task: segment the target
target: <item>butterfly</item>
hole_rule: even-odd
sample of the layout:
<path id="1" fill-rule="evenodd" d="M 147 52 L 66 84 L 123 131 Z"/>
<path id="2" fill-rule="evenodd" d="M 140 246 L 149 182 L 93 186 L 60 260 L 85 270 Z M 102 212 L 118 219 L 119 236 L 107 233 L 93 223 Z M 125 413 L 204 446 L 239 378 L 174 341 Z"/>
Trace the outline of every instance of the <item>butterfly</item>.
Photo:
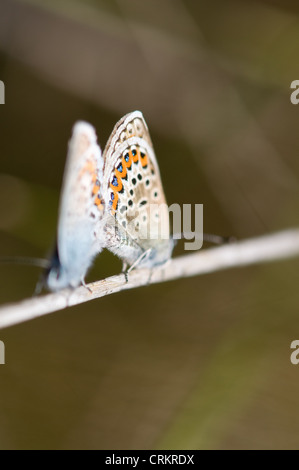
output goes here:
<path id="1" fill-rule="evenodd" d="M 86 122 L 77 122 L 74 127 L 71 139 L 69 143 L 68 152 L 64 174 L 59 210 L 56 247 L 48 268 L 45 274 L 47 287 L 52 291 L 56 291 L 66 287 L 74 287 L 84 283 L 85 276 L 94 258 L 103 248 L 97 236 L 104 212 L 104 207 L 101 197 L 101 182 L 103 174 L 103 159 L 94 128 Z"/>
<path id="2" fill-rule="evenodd" d="M 173 244 L 169 231 L 169 215 L 157 161 L 147 126 L 142 114 L 139 110 L 126 115 L 116 124 L 108 141 L 103 155 L 104 163 L 104 169 L 102 185 L 102 194 L 105 204 L 106 212 L 115 219 L 115 224 L 106 223 L 105 227 L 107 248 L 122 259 L 124 263 L 124 268 L 128 265 L 132 267 L 153 267 L 160 264 L 164 264 L 171 256 Z"/>
<path id="3" fill-rule="evenodd" d="M 169 232 L 169 217 L 158 165 L 147 126 L 141 112 L 135 111 L 124 116 L 115 126 L 102 155 L 94 128 L 88 123 L 78 122 L 74 127 L 67 158 L 60 204 L 56 249 L 47 272 L 47 285 L 50 290 L 58 290 L 65 287 L 74 287 L 84 283 L 84 278 L 94 258 L 103 248 L 107 248 L 123 260 L 124 269 L 129 265 L 131 269 L 135 267 L 152 267 L 163 264 L 171 257 L 173 242 Z"/>

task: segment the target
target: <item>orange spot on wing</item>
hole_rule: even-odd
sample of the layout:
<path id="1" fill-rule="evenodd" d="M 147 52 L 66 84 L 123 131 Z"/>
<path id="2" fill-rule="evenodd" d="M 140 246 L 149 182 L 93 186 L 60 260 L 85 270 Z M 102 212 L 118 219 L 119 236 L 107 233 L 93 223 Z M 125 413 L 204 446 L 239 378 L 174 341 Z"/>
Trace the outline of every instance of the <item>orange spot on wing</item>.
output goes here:
<path id="1" fill-rule="evenodd" d="M 124 164 L 125 163 L 126 163 L 124 160 L 123 165 L 123 170 L 124 171 L 120 172 L 116 169 L 114 173 L 116 178 L 117 178 L 117 186 L 114 186 L 111 182 L 110 184 L 110 188 L 113 192 L 114 193 L 114 197 L 113 202 L 111 208 L 111 214 L 112 212 L 113 216 L 116 211 L 119 197 L 118 192 L 122 191 L 123 187 L 123 184 L 121 179 L 121 175 L 126 175 L 127 171 Z"/>
<path id="2" fill-rule="evenodd" d="M 126 168 L 130 169 L 132 164 L 132 155 L 131 151 L 128 151 L 129 159 L 127 163 L 124 158 L 123 156 L 123 164 Z"/>
<path id="3" fill-rule="evenodd" d="M 140 152 L 138 147 L 136 150 L 136 152 L 135 156 L 132 156 L 133 162 L 136 163 L 137 163 L 137 162 L 140 157 Z"/>
<path id="4" fill-rule="evenodd" d="M 100 186 L 98 185 L 94 185 L 92 190 L 92 194 L 95 195 L 99 192 Z"/>
<path id="5" fill-rule="evenodd" d="M 110 183 L 110 189 L 111 189 L 115 192 L 117 191 L 118 192 L 122 190 L 123 186 L 121 179 L 116 174 L 118 185 L 116 186 L 112 185 L 112 183 Z"/>
<path id="6" fill-rule="evenodd" d="M 111 213 L 114 215 L 117 209 L 118 200 L 119 196 L 118 196 L 117 192 L 114 192 L 114 198 L 111 210 Z"/>
<path id="7" fill-rule="evenodd" d="M 126 162 L 125 161 L 123 157 L 122 159 L 122 164 L 123 170 L 121 173 L 120 171 L 116 169 L 115 172 L 116 176 L 121 178 L 125 178 L 127 174 Z"/>
<path id="8" fill-rule="evenodd" d="M 92 177 L 96 179 L 96 168 L 93 162 L 89 161 L 83 166 L 83 167 L 80 172 L 79 176 L 81 176 L 85 173 L 88 173 L 92 175 Z"/>
<path id="9" fill-rule="evenodd" d="M 95 199 L 94 203 L 97 207 L 99 211 L 103 211 L 104 210 L 104 206 L 103 201 L 98 195 Z"/>
<path id="10" fill-rule="evenodd" d="M 144 167 L 148 165 L 148 157 L 146 154 L 143 158 L 141 155 L 141 163 L 142 167 Z"/>

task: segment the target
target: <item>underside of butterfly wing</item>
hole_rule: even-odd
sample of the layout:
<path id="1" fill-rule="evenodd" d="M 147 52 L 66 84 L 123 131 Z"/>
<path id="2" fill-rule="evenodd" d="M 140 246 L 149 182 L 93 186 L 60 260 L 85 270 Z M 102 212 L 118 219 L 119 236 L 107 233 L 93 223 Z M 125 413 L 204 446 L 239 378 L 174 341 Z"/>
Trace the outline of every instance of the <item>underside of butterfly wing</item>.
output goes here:
<path id="1" fill-rule="evenodd" d="M 141 112 L 136 111 L 123 117 L 116 125 L 104 151 L 104 163 L 103 194 L 107 210 L 114 221 L 114 229 L 112 221 L 108 230 L 110 238 L 109 248 L 127 263 L 131 265 L 145 252 L 150 252 L 141 264 L 154 265 L 164 263 L 171 255 L 171 243 L 169 239 L 169 216 L 157 162 L 147 127 Z"/>
<path id="2" fill-rule="evenodd" d="M 103 171 L 103 162 L 101 153 L 94 128 L 89 123 L 79 122 L 75 124 L 69 146 L 62 188 L 59 216 L 57 239 L 57 252 L 56 261 L 50 270 L 48 278 L 48 285 L 51 290 L 55 290 L 65 287 L 78 285 L 83 279 L 87 270 L 90 266 L 93 258 L 102 248 L 98 235 L 104 211 L 104 205 L 101 194 L 101 183 Z"/>

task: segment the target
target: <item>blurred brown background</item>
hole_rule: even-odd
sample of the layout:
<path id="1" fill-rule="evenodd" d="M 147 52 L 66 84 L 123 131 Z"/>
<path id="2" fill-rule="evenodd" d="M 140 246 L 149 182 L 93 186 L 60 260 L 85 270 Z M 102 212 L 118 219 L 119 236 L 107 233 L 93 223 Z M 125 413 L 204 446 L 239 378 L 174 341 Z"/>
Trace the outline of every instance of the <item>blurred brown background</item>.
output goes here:
<path id="1" fill-rule="evenodd" d="M 167 0 L 51 0 L 2 0 L 0 4 L 0 78 L 6 85 L 6 104 L 0 107 L 0 255 L 45 256 L 51 249 L 55 235 L 58 201 L 68 141 L 73 123 L 80 118 L 90 121 L 96 128 L 102 149 L 117 119 L 138 108 L 144 113 L 152 135 L 168 203 L 204 203 L 204 232 L 235 236 L 241 239 L 299 225 L 299 107 L 290 104 L 290 83 L 299 77 L 299 5 L 293 1 Z M 0 449 L 154 449 L 206 449 L 299 448 L 299 366 L 290 364 L 290 341 L 299 338 L 298 260 L 292 260 L 228 271 L 124 292 L 1 331 L 0 338 L 6 345 L 6 366 L 0 366 Z M 32 295 L 40 272 L 32 267 L 0 265 L 0 303 L 15 301 Z M 120 271 L 122 263 L 110 253 L 101 254 L 87 279 L 95 280 Z"/>

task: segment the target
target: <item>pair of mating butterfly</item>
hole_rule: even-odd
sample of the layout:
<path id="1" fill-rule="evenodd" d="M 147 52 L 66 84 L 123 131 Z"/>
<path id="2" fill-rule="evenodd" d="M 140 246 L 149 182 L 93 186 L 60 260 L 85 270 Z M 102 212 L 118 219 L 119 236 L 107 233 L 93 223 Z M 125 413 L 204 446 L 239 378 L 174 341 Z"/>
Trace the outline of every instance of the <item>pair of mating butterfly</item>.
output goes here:
<path id="1" fill-rule="evenodd" d="M 53 291 L 68 287 L 74 287 L 84 283 L 84 279 L 93 259 L 103 248 L 107 248 L 122 259 L 125 266 L 152 267 L 164 263 L 171 257 L 173 242 L 169 234 L 169 225 L 168 212 L 158 166 L 147 126 L 141 112 L 135 111 L 124 116 L 115 126 L 102 155 L 94 128 L 89 123 L 79 122 L 75 124 L 69 146 L 60 204 L 57 239 L 57 247 L 47 272 L 47 286 Z"/>

